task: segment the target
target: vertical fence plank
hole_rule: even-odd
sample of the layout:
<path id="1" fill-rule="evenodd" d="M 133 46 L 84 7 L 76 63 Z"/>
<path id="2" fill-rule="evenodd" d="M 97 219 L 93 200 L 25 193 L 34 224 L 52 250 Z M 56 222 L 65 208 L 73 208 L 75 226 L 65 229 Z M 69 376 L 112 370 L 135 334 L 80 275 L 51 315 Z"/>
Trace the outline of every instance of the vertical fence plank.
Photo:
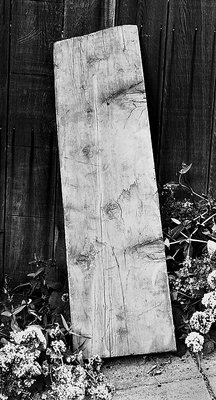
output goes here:
<path id="1" fill-rule="evenodd" d="M 65 0 L 64 21 L 63 31 L 63 35 L 64 39 L 72 37 L 79 36 L 94 32 L 101 29 L 101 19 L 104 8 L 101 4 L 101 0 Z"/>
<path id="2" fill-rule="evenodd" d="M 5 183 L 6 178 L 7 142 L 8 109 L 8 103 L 9 67 L 10 41 L 10 0 L 4 0 L 0 2 L 0 52 L 1 56 L 0 71 L 0 279 L 2 280 L 4 269 L 3 261 L 4 253 L 4 243 L 5 239 L 4 235 L 5 225 L 5 192 L 6 188 Z"/>
<path id="3" fill-rule="evenodd" d="M 205 191 L 208 177 L 208 167 L 210 151 L 210 143 L 211 135 L 209 123 L 209 91 L 212 84 L 211 79 L 211 67 L 212 47 L 214 32 L 214 19 L 211 12 L 215 13 L 213 2 L 205 3 L 206 9 L 203 8 L 204 1 L 198 0 L 192 2 L 183 0 L 179 1 L 171 0 L 170 5 L 169 26 L 167 42 L 167 51 L 165 84 L 163 96 L 164 100 L 162 127 L 162 133 L 160 153 L 160 181 L 163 182 L 174 179 L 183 161 L 187 163 L 193 162 L 193 167 L 190 173 L 190 182 L 197 191 Z"/>
<path id="4" fill-rule="evenodd" d="M 216 9 L 214 0 L 210 0 L 207 4 L 204 0 L 202 6 L 204 16 L 205 15 L 209 17 L 204 19 L 205 29 L 204 44 L 209 51 L 204 55 L 207 56 L 208 54 L 207 63 L 210 70 L 209 75 L 209 80 L 207 88 L 209 89 L 209 93 L 208 104 L 209 108 L 208 119 L 208 124 L 210 135 L 210 150 L 208 174 L 207 190 L 213 193 L 215 197 L 216 193 L 216 132 Z M 209 35 L 212 41 L 209 44 Z"/>
<path id="5" fill-rule="evenodd" d="M 132 24 L 137 24 L 137 18 L 138 4 L 139 0 L 116 0 L 116 10 L 115 25 Z"/>
<path id="6" fill-rule="evenodd" d="M 5 272 L 13 277 L 14 282 L 23 279 L 28 269 L 28 261 L 32 259 L 35 253 L 46 258 L 52 255 L 54 232 L 55 196 L 56 174 L 56 155 L 57 149 L 55 115 L 53 69 L 52 52 L 53 42 L 61 38 L 63 13 L 63 0 L 38 2 L 27 0 L 20 1 L 12 0 L 11 23 L 11 49 L 9 101 L 9 138 L 7 172 L 7 192 L 5 246 Z"/>
<path id="7" fill-rule="evenodd" d="M 161 117 L 162 94 L 166 53 L 166 39 L 168 12 L 169 4 L 167 0 L 162 0 L 159 2 L 156 0 L 151 1 L 147 0 L 142 1 L 138 0 L 137 19 L 137 23 L 140 28 L 140 41 L 146 89 L 150 122 L 152 142 L 155 162 L 157 172 L 157 167 L 158 151 L 160 147 L 160 137 L 161 131 L 160 127 Z"/>

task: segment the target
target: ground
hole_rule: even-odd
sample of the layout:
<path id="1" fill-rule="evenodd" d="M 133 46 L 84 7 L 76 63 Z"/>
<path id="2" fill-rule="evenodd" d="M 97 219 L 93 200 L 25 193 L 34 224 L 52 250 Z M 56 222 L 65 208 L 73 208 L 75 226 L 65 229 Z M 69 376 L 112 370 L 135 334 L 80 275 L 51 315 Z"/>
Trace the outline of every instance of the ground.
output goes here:
<path id="1" fill-rule="evenodd" d="M 204 357 L 201 362 L 201 371 L 199 371 L 196 361 L 189 353 L 180 358 L 172 354 L 167 354 L 147 356 L 126 357 L 105 361 L 103 371 L 108 379 L 114 384 L 116 391 L 113 400 L 211 400 L 216 399 L 216 352 Z"/>

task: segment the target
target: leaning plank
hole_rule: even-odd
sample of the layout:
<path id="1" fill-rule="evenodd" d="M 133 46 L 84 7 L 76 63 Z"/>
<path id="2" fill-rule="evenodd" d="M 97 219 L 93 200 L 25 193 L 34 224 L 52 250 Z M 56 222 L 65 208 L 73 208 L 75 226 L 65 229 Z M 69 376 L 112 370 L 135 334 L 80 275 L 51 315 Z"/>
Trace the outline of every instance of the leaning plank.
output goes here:
<path id="1" fill-rule="evenodd" d="M 172 320 L 160 220 L 147 109 L 137 29 L 135 26 L 124 26 L 109 29 L 85 36 L 57 42 L 54 51 L 57 120 L 65 227 L 72 325 L 74 331 L 82 335 L 89 334 L 92 338 L 85 342 L 86 356 L 97 353 L 103 357 L 159 352 L 175 349 Z"/>

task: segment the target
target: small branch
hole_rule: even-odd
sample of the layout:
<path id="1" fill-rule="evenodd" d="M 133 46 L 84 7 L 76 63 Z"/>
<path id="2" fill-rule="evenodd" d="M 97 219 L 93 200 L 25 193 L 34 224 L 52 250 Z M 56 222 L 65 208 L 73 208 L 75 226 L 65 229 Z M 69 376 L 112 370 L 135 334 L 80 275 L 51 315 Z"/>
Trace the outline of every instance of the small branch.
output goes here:
<path id="1" fill-rule="evenodd" d="M 206 224 L 206 222 L 207 222 L 216 216 L 216 213 L 215 213 L 209 217 L 204 221 L 203 220 L 202 224 Z"/>

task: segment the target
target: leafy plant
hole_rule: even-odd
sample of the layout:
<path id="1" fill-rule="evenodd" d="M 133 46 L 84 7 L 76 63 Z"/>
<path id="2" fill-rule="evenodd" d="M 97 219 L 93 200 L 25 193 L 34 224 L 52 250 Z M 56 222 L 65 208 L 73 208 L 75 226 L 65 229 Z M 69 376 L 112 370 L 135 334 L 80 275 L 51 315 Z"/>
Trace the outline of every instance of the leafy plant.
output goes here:
<path id="1" fill-rule="evenodd" d="M 30 268 L 35 270 L 28 274 L 29 281 L 12 288 L 6 276 L 1 298 L 0 322 L 1 326 L 0 333 L 0 399 L 4 400 L 23 399 L 31 400 L 48 399 L 82 400 L 86 395 L 95 400 L 112 400 L 113 388 L 106 382 L 101 370 L 102 361 L 98 355 L 88 360 L 83 360 L 82 346 L 77 352 L 73 353 L 72 342 L 73 336 L 82 336 L 73 331 L 69 319 L 69 313 L 68 294 L 57 291 L 50 286 L 47 277 L 50 269 L 56 267 L 53 260 L 44 261 L 36 257 L 30 264 Z M 83 344 L 91 337 L 83 336 Z"/>
<path id="2" fill-rule="evenodd" d="M 178 182 L 172 182 L 164 185 L 160 198 L 162 222 L 163 229 L 168 271 L 177 341 L 180 348 L 191 329 L 190 320 L 194 312 L 203 312 L 204 307 L 202 303 L 203 296 L 211 290 L 208 281 L 209 274 L 216 270 L 216 224 L 215 220 L 216 216 L 216 202 L 212 196 L 201 195 L 197 193 L 186 182 L 185 176 L 190 170 L 193 164 L 187 165 L 183 163 L 179 173 L 179 177 Z M 215 328 L 215 324 L 213 321 L 205 338 L 204 350 L 209 339 L 211 341 L 211 333 Z M 194 340 L 198 340 L 195 334 Z"/>

